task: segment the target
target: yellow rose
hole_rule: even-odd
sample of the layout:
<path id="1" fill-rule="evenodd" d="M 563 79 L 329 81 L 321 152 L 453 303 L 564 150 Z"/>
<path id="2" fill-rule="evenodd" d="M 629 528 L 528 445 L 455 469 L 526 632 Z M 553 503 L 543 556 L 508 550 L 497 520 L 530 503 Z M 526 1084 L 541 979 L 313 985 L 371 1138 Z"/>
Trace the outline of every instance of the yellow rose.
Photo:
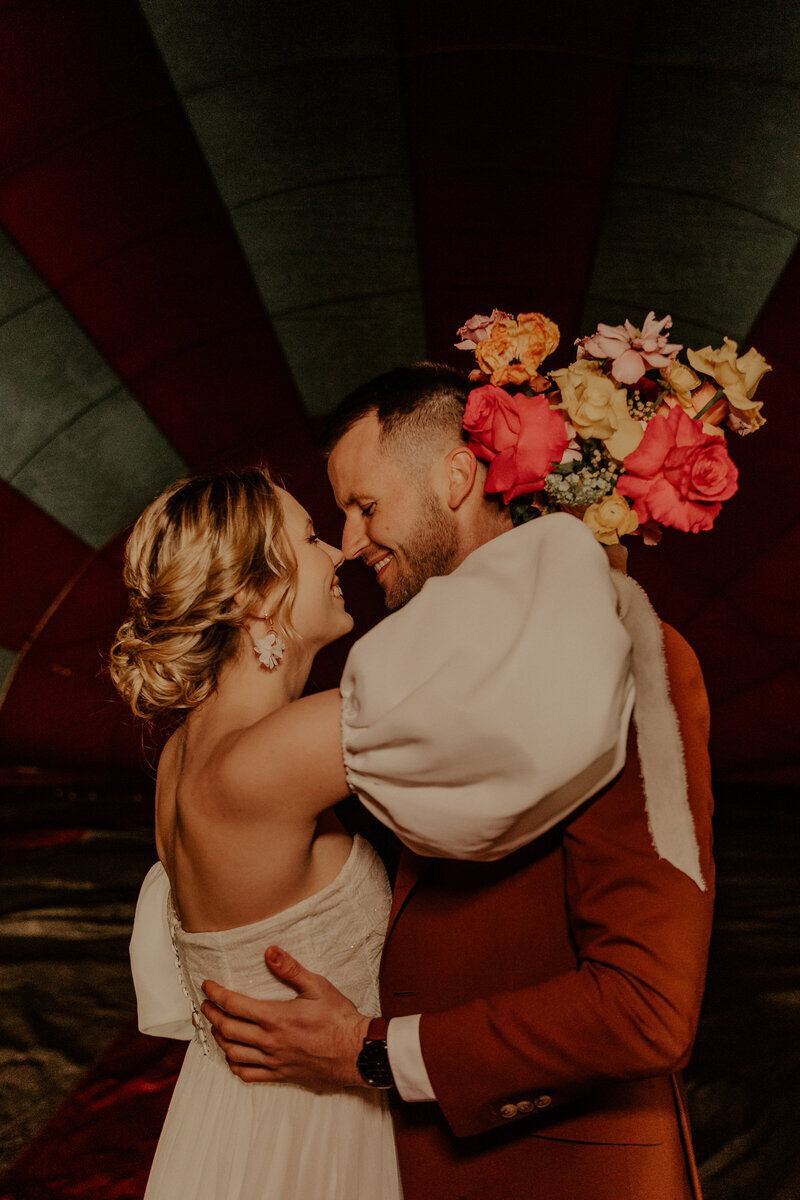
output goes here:
<path id="1" fill-rule="evenodd" d="M 661 371 L 661 379 L 671 395 L 692 415 L 697 410 L 694 406 L 692 399 L 692 392 L 699 387 L 701 382 L 698 376 L 688 367 L 677 360 L 673 360 L 669 367 Z"/>
<path id="2" fill-rule="evenodd" d="M 639 521 L 637 515 L 629 506 L 625 498 L 615 491 L 598 502 L 588 507 L 583 517 L 584 522 L 591 530 L 598 541 L 605 545 L 617 545 L 621 536 L 632 533 L 639 527 Z"/>
<path id="3" fill-rule="evenodd" d="M 762 402 L 756 402 L 752 398 L 763 375 L 773 369 L 753 347 L 743 356 L 738 356 L 738 344 L 725 336 L 724 346 L 714 351 L 710 345 L 698 351 L 687 349 L 687 356 L 694 369 L 714 379 L 724 391 L 735 417 L 751 432 L 766 423 L 761 414 Z"/>
<path id="4" fill-rule="evenodd" d="M 610 454 L 620 462 L 635 450 L 643 437 L 644 430 L 641 424 L 630 415 L 627 403 L 627 390 L 616 386 L 613 380 L 604 374 L 600 363 L 587 359 L 579 359 L 568 367 L 551 373 L 551 378 L 556 382 L 562 397 L 561 407 L 566 411 L 580 438 L 597 438 L 603 441 Z"/>
<path id="5" fill-rule="evenodd" d="M 536 378 L 542 361 L 552 353 L 558 345 L 560 335 L 557 325 L 541 313 L 520 314 L 516 320 L 503 315 L 494 323 L 489 337 L 477 344 L 475 352 L 478 366 L 490 376 L 491 382 L 498 386 L 510 383 L 522 384 Z"/>

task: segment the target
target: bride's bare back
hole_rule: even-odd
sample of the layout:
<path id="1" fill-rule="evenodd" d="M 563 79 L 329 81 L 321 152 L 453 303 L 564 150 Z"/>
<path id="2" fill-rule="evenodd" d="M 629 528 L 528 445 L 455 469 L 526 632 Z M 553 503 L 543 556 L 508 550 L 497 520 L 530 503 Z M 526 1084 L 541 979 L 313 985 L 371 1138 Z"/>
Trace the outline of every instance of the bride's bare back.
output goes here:
<path id="1" fill-rule="evenodd" d="M 322 799 L 328 804 L 346 794 L 340 750 L 338 695 L 330 693 L 293 704 L 276 714 L 278 727 L 271 733 L 267 717 L 257 729 L 218 733 L 213 712 L 196 713 L 167 743 L 159 764 L 156 795 L 156 839 L 159 856 L 169 876 L 176 910 L 186 931 L 220 930 L 252 923 L 285 909 L 327 886 L 337 876 L 350 852 L 351 840 L 330 808 L 319 810 Z"/>

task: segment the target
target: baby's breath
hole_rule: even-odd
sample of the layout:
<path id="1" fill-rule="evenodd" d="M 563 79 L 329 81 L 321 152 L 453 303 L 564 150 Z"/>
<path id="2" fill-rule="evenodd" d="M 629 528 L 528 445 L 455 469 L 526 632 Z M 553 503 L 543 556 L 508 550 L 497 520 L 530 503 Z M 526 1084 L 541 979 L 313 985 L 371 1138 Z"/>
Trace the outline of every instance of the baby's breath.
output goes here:
<path id="1" fill-rule="evenodd" d="M 583 468 L 569 475 L 553 474 L 546 477 L 545 486 L 548 497 L 554 504 L 578 507 L 587 506 L 597 502 L 614 490 L 614 481 L 609 472 L 590 472 Z"/>
<path id="2" fill-rule="evenodd" d="M 587 439 L 582 446 L 583 454 L 581 459 L 559 465 L 545 480 L 546 493 L 552 504 L 563 506 L 584 507 L 595 503 L 613 492 L 622 468 L 607 453 L 602 443 L 596 439 Z"/>

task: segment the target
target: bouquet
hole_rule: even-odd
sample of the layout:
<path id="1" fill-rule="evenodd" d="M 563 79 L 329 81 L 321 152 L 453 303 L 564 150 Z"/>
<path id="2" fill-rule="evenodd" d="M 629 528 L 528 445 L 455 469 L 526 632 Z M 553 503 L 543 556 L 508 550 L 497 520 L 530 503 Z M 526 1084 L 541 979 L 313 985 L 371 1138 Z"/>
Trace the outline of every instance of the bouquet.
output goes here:
<path id="1" fill-rule="evenodd" d="M 678 358 L 683 346 L 669 342 L 670 315 L 657 320 L 651 311 L 639 329 L 627 321 L 617 327 L 600 324 L 592 336 L 576 339 L 577 358 L 566 368 L 542 374 L 539 368 L 560 342 L 558 326 L 541 313 L 509 314 L 495 309 L 490 316 L 473 316 L 459 331 L 458 349 L 473 352 L 476 360 L 463 425 L 475 455 L 489 464 L 485 492 L 502 494 L 516 525 L 546 512 L 565 510 L 581 516 L 600 542 L 611 546 L 626 534 L 640 533 L 649 545 L 659 542 L 664 525 L 692 532 L 711 529 L 724 501 L 736 492 L 738 472 L 728 452 L 724 427 L 742 436 L 764 425 L 760 403 L 753 398 L 762 376 L 772 368 L 754 348 L 739 356 L 737 343 L 726 337 L 720 349 L 686 350 L 687 363 Z"/>

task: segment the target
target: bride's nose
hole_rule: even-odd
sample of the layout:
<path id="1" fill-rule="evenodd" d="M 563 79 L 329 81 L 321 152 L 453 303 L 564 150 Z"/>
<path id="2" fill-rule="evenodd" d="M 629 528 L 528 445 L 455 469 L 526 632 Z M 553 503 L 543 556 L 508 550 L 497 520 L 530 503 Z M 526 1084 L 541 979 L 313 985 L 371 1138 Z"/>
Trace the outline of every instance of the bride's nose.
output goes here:
<path id="1" fill-rule="evenodd" d="M 345 560 L 345 556 L 342 550 L 328 543 L 322 543 L 326 552 L 331 559 L 335 567 L 338 568 Z"/>

